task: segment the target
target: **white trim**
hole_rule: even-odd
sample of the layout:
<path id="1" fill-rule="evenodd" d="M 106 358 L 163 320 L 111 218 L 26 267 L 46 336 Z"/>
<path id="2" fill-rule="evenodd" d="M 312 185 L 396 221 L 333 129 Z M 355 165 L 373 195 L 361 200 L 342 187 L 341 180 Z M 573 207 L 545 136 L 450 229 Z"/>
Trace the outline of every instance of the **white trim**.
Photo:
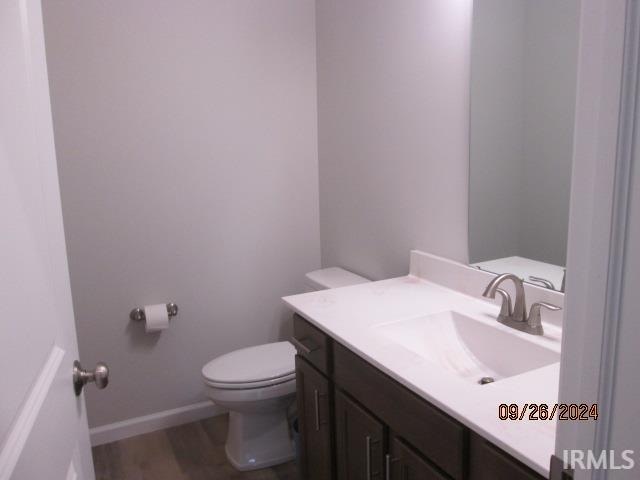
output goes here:
<path id="1" fill-rule="evenodd" d="M 133 418 L 97 427 L 91 428 L 90 431 L 91 445 L 95 446 L 116 441 L 134 436 L 151 432 L 174 426 L 196 421 L 209 417 L 220 415 L 228 411 L 208 400 L 199 403 Z"/>
<path id="2" fill-rule="evenodd" d="M 627 230 L 632 176 L 631 172 L 634 161 L 634 149 L 638 134 L 637 128 L 640 117 L 638 110 L 638 83 L 640 67 L 638 57 L 640 45 L 640 7 L 636 0 L 627 0 L 624 53 L 617 149 L 615 169 L 614 198 L 613 206 L 606 295 L 605 316 L 602 334 L 602 347 L 600 373 L 598 385 L 598 403 L 601 413 L 595 432 L 594 451 L 603 451 L 609 448 L 614 399 L 614 393 L 617 363 L 617 353 L 622 302 L 623 278 L 627 247 Z M 608 479 L 608 473 L 604 470 L 594 472 L 592 479 Z"/>
<path id="3" fill-rule="evenodd" d="M 614 191 L 623 64 L 626 0 L 581 0 L 581 7 L 579 60 L 570 209 L 565 308 L 559 391 L 559 403 L 597 403 L 603 341 L 603 333 L 611 240 L 612 215 L 615 195 Z M 563 451 L 568 449 L 589 450 L 594 448 L 596 422 L 557 422 L 555 455 L 562 459 Z M 592 471 L 576 471 L 576 479 L 591 478 Z"/>
<path id="4" fill-rule="evenodd" d="M 65 350 L 54 344 L 38 376 L 12 426 L 0 451 L 0 480 L 7 480 L 11 477 L 35 423 L 65 355 Z"/>

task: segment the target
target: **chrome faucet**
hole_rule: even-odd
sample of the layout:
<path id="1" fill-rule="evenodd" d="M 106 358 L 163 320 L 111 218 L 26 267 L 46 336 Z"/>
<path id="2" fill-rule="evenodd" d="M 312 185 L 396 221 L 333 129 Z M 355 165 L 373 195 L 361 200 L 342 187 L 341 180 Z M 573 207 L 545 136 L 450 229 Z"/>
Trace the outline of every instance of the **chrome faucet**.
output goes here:
<path id="1" fill-rule="evenodd" d="M 560 310 L 560 307 L 546 302 L 537 302 L 532 305 L 529 313 L 527 316 L 526 308 L 524 284 L 522 279 L 511 273 L 505 273 L 494 278 L 486 288 L 483 294 L 484 297 L 494 299 L 496 294 L 499 293 L 502 299 L 502 307 L 497 319 L 500 323 L 524 332 L 535 335 L 543 335 L 544 331 L 541 322 L 541 316 L 540 311 L 542 307 L 554 311 Z M 511 299 L 508 293 L 499 287 L 501 283 L 506 280 L 511 280 L 514 284 L 516 297 L 512 308 L 511 306 Z"/>
<path id="2" fill-rule="evenodd" d="M 528 279 L 531 282 L 538 283 L 540 284 L 544 287 L 552 290 L 556 290 L 554 284 L 550 281 L 544 278 L 535 276 L 529 276 Z"/>
<path id="3" fill-rule="evenodd" d="M 502 323 L 506 323 L 502 320 L 510 320 L 520 322 L 525 322 L 526 320 L 525 294 L 523 280 L 511 273 L 505 273 L 494 278 L 486 288 L 483 294 L 484 297 L 494 299 L 499 286 L 504 280 L 512 280 L 515 286 L 515 292 L 516 296 L 514 305 L 507 316 L 500 315 L 498 319 Z M 504 303 L 505 297 L 501 291 L 501 295 Z"/>

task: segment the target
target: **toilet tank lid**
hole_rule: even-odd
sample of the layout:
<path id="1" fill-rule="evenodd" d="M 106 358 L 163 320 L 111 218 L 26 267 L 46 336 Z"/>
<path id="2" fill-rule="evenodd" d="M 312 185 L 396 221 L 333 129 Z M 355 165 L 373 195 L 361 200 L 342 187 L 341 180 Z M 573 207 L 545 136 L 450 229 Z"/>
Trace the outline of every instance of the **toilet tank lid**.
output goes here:
<path id="1" fill-rule="evenodd" d="M 370 280 L 358 275 L 338 267 L 331 267 L 313 271 L 306 274 L 306 281 L 307 285 L 315 289 L 323 289 L 336 288 L 370 282 Z"/>

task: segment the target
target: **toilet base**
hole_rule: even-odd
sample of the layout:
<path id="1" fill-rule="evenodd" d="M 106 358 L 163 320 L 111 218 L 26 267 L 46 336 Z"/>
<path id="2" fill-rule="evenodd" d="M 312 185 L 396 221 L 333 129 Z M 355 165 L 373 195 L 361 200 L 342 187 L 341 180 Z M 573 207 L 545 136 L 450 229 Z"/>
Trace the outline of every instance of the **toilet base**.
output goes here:
<path id="1" fill-rule="evenodd" d="M 284 411 L 264 413 L 242 413 L 231 411 L 229 415 L 229 427 L 225 450 L 228 459 L 236 470 L 244 471 L 264 468 L 293 460 L 295 456 L 294 447 L 287 419 Z"/>

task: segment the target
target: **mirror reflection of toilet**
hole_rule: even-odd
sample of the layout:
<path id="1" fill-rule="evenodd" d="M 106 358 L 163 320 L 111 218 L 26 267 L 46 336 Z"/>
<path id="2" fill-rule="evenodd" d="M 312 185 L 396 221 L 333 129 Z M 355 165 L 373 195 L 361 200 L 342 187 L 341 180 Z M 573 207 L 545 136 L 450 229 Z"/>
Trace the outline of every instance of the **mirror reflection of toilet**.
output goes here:
<path id="1" fill-rule="evenodd" d="M 229 428 L 225 448 L 229 461 L 237 470 L 253 470 L 289 461 L 294 458 L 294 449 L 286 412 L 295 399 L 295 349 L 288 340 L 240 349 L 215 358 L 203 367 L 202 372 L 208 396 L 214 403 L 229 410 Z M 365 283 L 369 280 L 342 269 L 334 267 L 311 272 L 305 275 L 305 291 L 307 292 Z"/>

